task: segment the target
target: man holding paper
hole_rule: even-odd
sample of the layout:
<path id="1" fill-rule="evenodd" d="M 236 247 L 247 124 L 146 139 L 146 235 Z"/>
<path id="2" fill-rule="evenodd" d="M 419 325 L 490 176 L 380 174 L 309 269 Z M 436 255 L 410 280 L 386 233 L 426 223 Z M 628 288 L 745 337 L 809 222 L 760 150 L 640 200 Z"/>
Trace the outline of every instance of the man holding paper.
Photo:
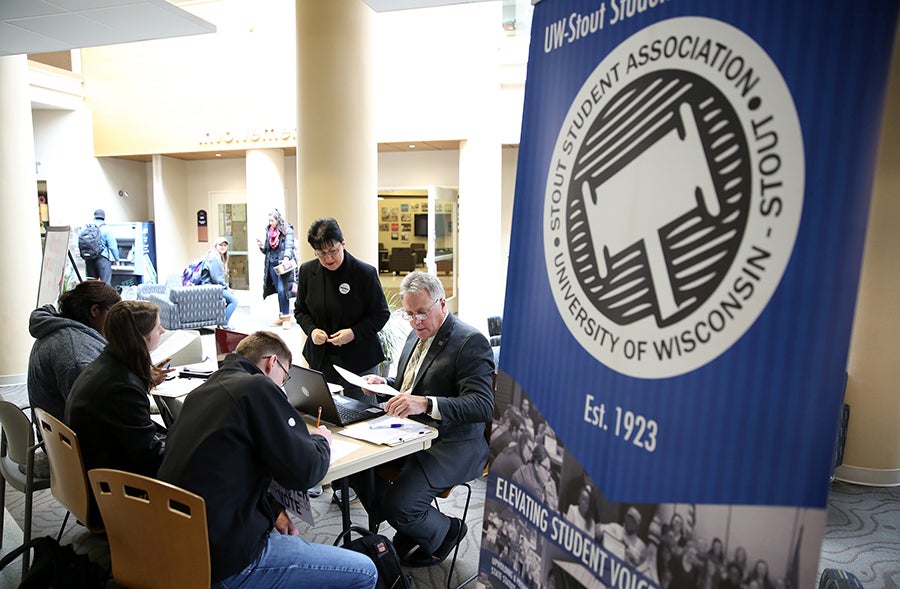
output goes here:
<path id="1" fill-rule="evenodd" d="M 394 542 L 406 566 L 430 566 L 440 563 L 466 535 L 467 527 L 462 520 L 444 515 L 432 505 L 432 500 L 445 489 L 481 476 L 489 455 L 489 449 L 484 436 L 485 423 L 492 418 L 493 406 L 492 375 L 494 371 L 493 355 L 486 336 L 449 313 L 442 284 L 436 276 L 414 271 L 406 276 L 399 287 L 405 316 L 413 329 L 399 358 L 397 378 L 385 379 L 376 375 L 363 375 L 367 383 L 389 385 L 401 391 L 385 403 L 386 414 L 397 417 L 414 417 L 423 421 L 435 420 L 439 434 L 428 450 L 413 454 L 401 460 L 399 477 L 390 484 L 376 477 L 374 495 L 366 497 L 363 473 L 354 485 L 367 510 L 373 510 L 397 530 Z"/>

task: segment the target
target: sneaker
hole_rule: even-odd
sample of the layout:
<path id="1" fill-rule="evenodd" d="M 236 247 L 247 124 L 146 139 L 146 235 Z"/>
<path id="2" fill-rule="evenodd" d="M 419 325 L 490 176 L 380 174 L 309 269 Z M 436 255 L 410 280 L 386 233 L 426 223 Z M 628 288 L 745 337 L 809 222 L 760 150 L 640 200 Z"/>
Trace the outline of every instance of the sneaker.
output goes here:
<path id="1" fill-rule="evenodd" d="M 284 318 L 280 316 L 270 325 L 274 326 L 278 326 L 283 324 Z"/>
<path id="2" fill-rule="evenodd" d="M 323 487 L 320 485 L 318 485 L 308 490 L 308 496 L 311 498 L 315 498 L 320 497 L 323 493 Z"/>
<path id="3" fill-rule="evenodd" d="M 288 317 L 283 320 L 282 325 L 282 329 L 287 330 L 291 329 L 292 325 L 291 319 L 292 318 Z"/>
<path id="4" fill-rule="evenodd" d="M 332 499 L 332 502 L 336 504 L 340 504 L 341 500 L 341 489 L 335 489 Z M 357 501 L 358 497 L 357 494 L 352 487 L 349 490 L 349 502 Z"/>

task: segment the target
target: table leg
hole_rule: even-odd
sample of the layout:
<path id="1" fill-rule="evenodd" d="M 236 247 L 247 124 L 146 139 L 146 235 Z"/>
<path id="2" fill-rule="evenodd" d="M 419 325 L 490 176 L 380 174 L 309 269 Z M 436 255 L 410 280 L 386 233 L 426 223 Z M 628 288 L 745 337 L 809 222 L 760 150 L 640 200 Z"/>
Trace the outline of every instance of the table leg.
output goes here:
<path id="1" fill-rule="evenodd" d="M 337 483 L 341 492 L 341 498 L 339 504 L 342 514 L 342 530 L 346 531 L 350 529 L 351 525 L 350 515 L 349 482 L 347 477 L 345 477 L 333 482 L 332 486 Z M 347 546 L 351 540 L 348 533 L 344 538 L 344 546 Z"/>

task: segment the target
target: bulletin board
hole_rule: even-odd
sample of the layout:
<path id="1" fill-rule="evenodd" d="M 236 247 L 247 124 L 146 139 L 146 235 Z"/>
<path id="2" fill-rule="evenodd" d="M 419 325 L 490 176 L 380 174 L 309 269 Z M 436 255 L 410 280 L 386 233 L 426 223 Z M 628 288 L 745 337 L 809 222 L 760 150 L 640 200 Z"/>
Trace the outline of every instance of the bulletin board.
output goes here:
<path id="1" fill-rule="evenodd" d="M 70 230 L 70 226 L 63 226 L 55 227 L 51 226 L 47 228 L 44 244 L 38 295 L 37 300 L 37 307 L 49 304 L 56 304 L 64 275 L 66 261 L 68 250 Z"/>

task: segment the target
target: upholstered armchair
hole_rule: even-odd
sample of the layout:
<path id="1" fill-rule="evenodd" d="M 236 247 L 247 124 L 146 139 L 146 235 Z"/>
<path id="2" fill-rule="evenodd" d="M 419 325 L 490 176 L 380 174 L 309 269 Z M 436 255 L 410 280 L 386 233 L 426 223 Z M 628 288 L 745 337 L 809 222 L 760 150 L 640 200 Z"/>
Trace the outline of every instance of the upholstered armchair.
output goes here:
<path id="1" fill-rule="evenodd" d="M 162 327 L 169 330 L 221 325 L 225 324 L 225 303 L 222 293 L 222 286 L 212 284 L 184 286 L 172 286 L 156 284 L 140 284 L 137 288 L 137 299 L 151 301 L 160 308 L 160 319 Z"/>
<path id="2" fill-rule="evenodd" d="M 416 269 L 417 261 L 417 255 L 415 251 L 408 247 L 394 247 L 391 252 L 389 265 L 391 273 L 397 274 L 410 272 Z"/>

